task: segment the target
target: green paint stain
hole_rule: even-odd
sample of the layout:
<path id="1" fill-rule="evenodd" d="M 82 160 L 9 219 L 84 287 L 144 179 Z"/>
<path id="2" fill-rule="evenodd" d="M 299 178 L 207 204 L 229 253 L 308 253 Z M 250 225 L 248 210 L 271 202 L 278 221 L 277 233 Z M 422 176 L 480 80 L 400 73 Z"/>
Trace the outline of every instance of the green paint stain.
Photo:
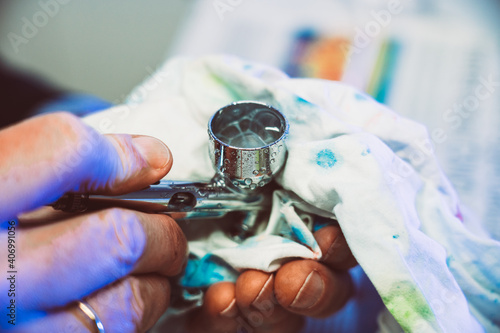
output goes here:
<path id="1" fill-rule="evenodd" d="M 239 92 L 230 85 L 220 77 L 214 74 L 213 74 L 209 76 L 214 82 L 215 84 L 220 86 L 224 88 L 230 94 L 231 98 L 235 101 L 244 99 Z"/>
<path id="2" fill-rule="evenodd" d="M 411 283 L 406 281 L 404 281 L 393 285 L 387 294 L 382 295 L 382 300 L 388 309 L 404 330 L 406 332 L 412 331 L 417 323 L 422 320 L 428 322 L 432 327 L 437 327 L 436 319 L 431 309 L 422 293 Z"/>

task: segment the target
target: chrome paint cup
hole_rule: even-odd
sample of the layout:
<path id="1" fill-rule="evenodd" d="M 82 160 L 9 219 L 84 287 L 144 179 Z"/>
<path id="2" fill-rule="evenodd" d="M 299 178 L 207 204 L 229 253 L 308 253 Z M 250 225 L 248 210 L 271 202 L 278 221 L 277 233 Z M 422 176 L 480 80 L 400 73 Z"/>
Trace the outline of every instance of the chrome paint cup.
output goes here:
<path id="1" fill-rule="evenodd" d="M 208 132 L 210 140 L 209 147 L 210 156 L 215 169 L 229 179 L 237 188 L 253 190 L 266 185 L 285 163 L 286 157 L 286 150 L 285 141 L 288 134 L 289 126 L 288 122 L 284 115 L 273 107 L 262 103 L 249 101 L 241 101 L 226 106 L 218 110 L 211 118 L 208 125 Z"/>

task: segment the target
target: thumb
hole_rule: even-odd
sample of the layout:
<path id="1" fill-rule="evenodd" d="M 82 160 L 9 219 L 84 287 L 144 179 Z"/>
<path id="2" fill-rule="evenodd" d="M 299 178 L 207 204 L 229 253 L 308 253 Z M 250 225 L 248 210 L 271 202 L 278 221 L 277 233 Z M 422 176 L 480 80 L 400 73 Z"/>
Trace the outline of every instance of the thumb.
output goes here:
<path id="1" fill-rule="evenodd" d="M 120 194 L 144 188 L 165 176 L 170 169 L 173 161 L 169 150 L 165 144 L 155 138 L 144 136 L 118 135 L 102 135 L 86 125 L 79 118 L 67 113 L 55 113 L 30 119 L 4 130 L 0 131 L 0 221 L 14 217 L 19 214 L 53 202 L 67 192 L 89 192 L 103 194 Z"/>

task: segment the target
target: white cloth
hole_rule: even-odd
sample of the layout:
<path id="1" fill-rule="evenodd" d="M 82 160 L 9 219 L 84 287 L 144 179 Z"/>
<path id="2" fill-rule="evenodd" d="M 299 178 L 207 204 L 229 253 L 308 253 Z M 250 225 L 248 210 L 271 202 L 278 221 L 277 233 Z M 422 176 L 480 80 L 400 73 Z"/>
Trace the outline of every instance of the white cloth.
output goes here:
<path id="1" fill-rule="evenodd" d="M 353 254 L 377 290 L 390 313 L 405 331 L 426 332 L 498 332 L 500 324 L 500 242 L 488 236 L 476 236 L 468 227 L 481 222 L 467 220 L 467 228 L 461 220 L 460 205 L 455 192 L 441 170 L 432 151 L 431 142 L 424 127 L 389 110 L 368 96 L 340 83 L 313 79 L 291 79 L 278 70 L 226 56 L 211 56 L 196 59 L 180 58 L 169 61 L 155 74 L 131 93 L 126 104 L 86 118 L 87 122 L 102 132 L 121 132 L 152 135 L 169 144 L 175 160 L 168 179 L 207 180 L 214 174 L 208 155 L 207 123 L 210 116 L 221 107 L 237 100 L 254 100 L 273 105 L 286 115 L 290 123 L 287 162 L 278 180 L 283 187 L 294 192 L 312 205 L 336 215 Z M 380 331 L 391 332 L 401 328 L 390 323 L 392 317 L 386 313 L 380 316 Z M 262 268 L 260 263 L 245 260 L 250 256 L 239 251 L 239 267 Z M 273 262 L 274 251 L 261 251 L 267 263 Z"/>

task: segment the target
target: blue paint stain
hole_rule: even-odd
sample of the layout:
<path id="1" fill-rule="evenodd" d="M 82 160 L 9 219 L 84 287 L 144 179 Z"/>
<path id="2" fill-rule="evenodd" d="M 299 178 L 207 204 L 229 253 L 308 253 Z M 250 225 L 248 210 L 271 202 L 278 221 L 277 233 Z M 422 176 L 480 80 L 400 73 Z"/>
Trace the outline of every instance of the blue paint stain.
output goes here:
<path id="1" fill-rule="evenodd" d="M 230 266 L 222 259 L 216 256 L 209 254 L 200 259 L 193 257 L 190 258 L 186 266 L 184 274 L 179 282 L 181 286 L 189 288 L 203 288 L 219 282 L 226 281 L 235 282 L 239 274 L 235 269 Z"/>
<path id="2" fill-rule="evenodd" d="M 400 235 L 396 234 L 392 236 L 394 240 L 395 239 L 398 239 L 400 237 L 398 236 Z"/>
<path id="3" fill-rule="evenodd" d="M 296 101 L 297 103 L 306 104 L 310 105 L 311 103 L 307 100 L 299 96 L 296 96 Z"/>
<path id="4" fill-rule="evenodd" d="M 305 239 L 303 234 L 302 234 L 301 230 L 296 227 L 292 225 L 291 228 L 292 231 L 294 235 L 295 236 L 299 243 L 303 244 L 307 244 L 307 240 Z"/>
<path id="5" fill-rule="evenodd" d="M 336 163 L 337 159 L 334 154 L 330 149 L 325 149 L 320 151 L 317 155 L 317 157 L 316 161 L 317 165 L 323 168 L 329 168 L 333 167 Z"/>
<path id="6" fill-rule="evenodd" d="M 360 93 L 356 93 L 354 96 L 356 100 L 360 101 L 364 101 L 369 99 L 364 95 Z"/>
<path id="7" fill-rule="evenodd" d="M 365 156 L 371 153 L 371 151 L 368 147 L 367 149 L 363 150 L 361 154 L 363 156 Z"/>
<path id="8" fill-rule="evenodd" d="M 403 142 L 393 140 L 389 140 L 387 143 L 388 146 L 395 152 L 401 151 L 407 148 L 408 146 L 408 144 Z"/>
<path id="9" fill-rule="evenodd" d="M 319 230 L 324 227 L 332 225 L 337 225 L 339 224 L 335 221 L 329 218 L 319 217 L 320 216 L 315 216 L 313 224 L 313 232 L 315 232 Z"/>
<path id="10" fill-rule="evenodd" d="M 451 256 L 447 257 L 446 262 L 447 266 L 450 267 L 451 263 L 455 260 L 453 256 L 449 255 Z"/>

